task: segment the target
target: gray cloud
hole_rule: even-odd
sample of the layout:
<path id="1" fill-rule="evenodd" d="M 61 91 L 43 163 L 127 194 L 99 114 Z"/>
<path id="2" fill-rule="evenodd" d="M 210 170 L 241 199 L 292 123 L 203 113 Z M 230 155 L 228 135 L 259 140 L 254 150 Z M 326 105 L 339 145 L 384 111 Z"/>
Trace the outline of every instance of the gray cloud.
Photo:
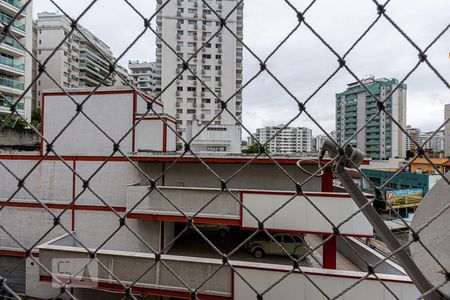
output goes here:
<path id="1" fill-rule="evenodd" d="M 267 62 L 268 68 L 299 101 L 304 101 L 338 66 L 336 57 L 302 24 L 289 39 Z M 346 62 L 360 79 L 372 74 L 376 77 L 384 77 L 402 79 L 418 60 L 417 52 L 386 19 L 382 18 L 346 58 Z M 315 3 L 305 15 L 307 22 L 342 56 L 377 16 L 377 10 L 372 1 L 360 1 L 344 0 L 340 1 L 322 0 Z M 284 1 L 262 0 L 246 0 L 244 11 L 244 41 L 263 61 L 298 23 L 296 14 Z M 261 126 L 278 124 L 288 122 L 297 112 L 297 104 L 268 74 L 263 73 L 243 91 L 243 124 L 252 131 Z M 122 0 L 99 0 L 80 22 L 109 45 L 117 57 L 143 29 L 143 20 Z M 444 120 L 443 105 L 450 102 L 448 89 L 426 65 L 422 65 L 406 82 L 408 86 L 407 123 L 426 130 L 436 129 Z M 447 0 L 419 1 L 396 0 L 390 2 L 386 9 L 388 15 L 422 48 L 428 45 L 445 27 L 450 19 L 450 4 Z M 347 83 L 355 80 L 346 70 L 340 70 L 336 75 L 307 105 L 308 112 L 328 131 L 334 130 L 335 93 L 345 90 Z M 445 79 L 449 80 L 449 31 L 428 51 L 428 58 Z M 127 65 L 128 59 L 155 60 L 155 38 L 150 31 L 121 59 L 121 65 Z M 259 71 L 259 62 L 246 50 L 244 56 L 244 82 Z M 67 1 L 57 1 L 72 16 L 76 16 L 91 2 L 87 0 Z M 145 16 L 150 17 L 155 11 L 156 1 L 136 0 L 130 2 Z M 47 0 L 34 0 L 34 12 L 58 10 Z M 305 115 L 293 124 L 312 128 L 315 135 L 321 132 Z M 305 9 L 310 1 L 294 1 L 300 11 Z"/>

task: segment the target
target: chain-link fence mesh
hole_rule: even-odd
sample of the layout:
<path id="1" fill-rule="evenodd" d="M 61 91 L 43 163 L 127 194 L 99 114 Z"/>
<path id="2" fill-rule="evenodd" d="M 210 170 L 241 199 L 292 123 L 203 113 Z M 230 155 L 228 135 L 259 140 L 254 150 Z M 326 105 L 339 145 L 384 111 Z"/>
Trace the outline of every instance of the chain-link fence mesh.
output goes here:
<path id="1" fill-rule="evenodd" d="M 21 46 L 38 66 L 37 75 L 17 100 L 9 102 L 10 112 L 2 127 L 11 119 L 19 118 L 41 138 L 46 146 L 41 155 L 22 177 L 0 160 L 1 168 L 17 180 L 17 189 L 11 195 L 0 195 L 6 199 L 0 209 L 0 213 L 6 213 L 8 205 L 20 191 L 26 191 L 32 198 L 53 221 L 53 226 L 47 229 L 44 235 L 36 238 L 31 247 L 27 247 L 14 236 L 0 218 L 0 228 L 25 254 L 23 260 L 29 259 L 60 285 L 61 296 L 77 299 L 63 278 L 57 276 L 34 255 L 37 248 L 52 230 L 62 229 L 88 254 L 90 262 L 94 262 L 109 276 L 110 281 L 120 286 L 124 298 L 138 299 L 139 291 L 135 292 L 140 280 L 156 268 L 165 268 L 179 281 L 180 289 L 193 299 L 202 298 L 199 292 L 211 279 L 223 269 L 229 269 L 252 290 L 256 299 L 264 299 L 272 289 L 281 284 L 291 273 L 301 273 L 324 298 L 335 299 L 343 297 L 367 278 L 375 278 L 389 293 L 391 298 L 402 299 L 400 295 L 380 278 L 376 268 L 389 259 L 394 259 L 398 253 L 408 249 L 413 244 L 419 244 L 441 268 L 441 284 L 432 284 L 430 289 L 420 291 L 421 297 L 436 295 L 437 290 L 448 283 L 450 273 L 439 259 L 431 245 L 424 244 L 421 240 L 421 232 L 448 209 L 450 202 L 420 228 L 413 229 L 395 209 L 391 211 L 408 229 L 412 238 L 374 263 L 366 260 L 352 244 L 343 239 L 352 252 L 366 263 L 367 270 L 363 276 L 336 294 L 327 293 L 327 287 L 315 282 L 311 275 L 303 271 L 304 259 L 316 259 L 312 254 L 340 234 L 341 228 L 365 208 L 348 215 L 343 222 L 336 224 L 315 204 L 304 190 L 305 185 L 345 155 L 344 149 L 360 132 L 383 113 L 416 147 L 416 154 L 382 185 L 377 185 L 356 165 L 356 171 L 373 187 L 376 197 L 366 205 L 372 205 L 374 201 L 380 201 L 390 208 L 391 203 L 384 199 L 381 191 L 418 158 L 425 158 L 448 186 L 449 180 L 427 155 L 423 147 L 450 121 L 446 119 L 424 143 L 417 143 L 387 107 L 387 101 L 421 65 L 428 66 L 437 80 L 448 89 L 449 85 L 446 79 L 427 57 L 429 51 L 438 40 L 443 39 L 450 25 L 445 26 L 424 48 L 418 46 L 389 13 L 389 2 L 367 1 L 367 5 L 373 7 L 374 19 L 366 28 L 358 28 L 362 33 L 344 53 L 339 52 L 308 21 L 308 12 L 317 2 L 313 1 L 302 10 L 293 1 L 278 1 L 288 5 L 297 19 L 297 24 L 266 57 L 260 57 L 230 25 L 228 18 L 244 5 L 244 0 L 234 1 L 234 8 L 224 16 L 211 1 L 202 0 L 194 1 L 198 6 L 211 11 L 210 17 L 218 23 L 217 30 L 202 41 L 202 45 L 189 57 L 182 57 L 174 44 L 166 41 L 157 27 L 157 18 L 170 2 L 180 2 L 180 0 L 158 1 L 156 11 L 152 14 L 138 10 L 129 0 L 123 0 L 142 22 L 142 27 L 136 32 L 132 41 L 118 57 L 109 63 L 109 71 L 81 102 L 76 101 L 66 88 L 49 74 L 46 67 L 55 54 L 74 33 L 81 35 L 100 55 L 103 51 L 92 43 L 79 26 L 84 16 L 99 1 L 93 1 L 77 16 L 70 15 L 56 0 L 50 0 L 58 11 L 70 20 L 71 28 L 45 60 L 39 61 L 32 49 Z M 83 109 L 100 87 L 114 74 L 127 83 L 127 79 L 117 69 L 118 62 L 149 31 L 176 57 L 183 66 L 167 85 L 162 87 L 148 103 L 146 110 L 121 138 L 113 139 Z M 417 61 L 383 99 L 374 94 L 346 61 L 347 57 L 368 34 L 380 20 L 387 21 L 417 53 Z M 342 143 L 338 144 L 308 109 L 308 104 L 319 100 L 314 97 L 341 71 L 345 71 L 365 90 L 366 94 L 376 100 L 377 110 L 370 118 Z M 268 66 L 268 61 L 300 28 L 309 31 L 335 58 L 337 64 L 329 66 L 330 74 L 323 82 L 316 82 L 316 87 L 310 95 L 302 99 L 296 96 Z M 289 121 L 262 145 L 255 136 L 229 106 L 235 97 L 250 85 L 259 75 L 266 73 L 296 104 L 298 108 Z M 340 151 L 338 155 L 321 165 L 302 182 L 298 182 L 266 147 L 286 128 L 301 117 L 309 119 L 329 138 L 333 140 Z M 259 62 L 260 70 L 238 86 L 233 94 L 225 99 L 203 79 L 199 71 L 190 65 L 208 44 L 220 37 L 222 32 L 227 32 L 247 51 L 248 55 Z M 258 144 L 259 152 L 253 155 L 229 177 L 221 177 L 200 154 L 191 149 L 191 143 L 223 114 L 230 114 L 236 123 Z M 220 103 L 220 113 L 216 114 L 191 139 L 187 139 L 152 105 L 183 75 L 193 75 L 201 87 Z M 229 182 L 260 158 L 265 157 L 280 171 L 292 186 L 292 193 L 290 199 L 274 209 L 265 219 L 258 218 L 229 187 Z M 299 257 L 284 247 L 271 231 L 266 229 L 266 222 L 299 196 L 303 196 L 330 225 L 334 232 Z M 176 135 L 183 148 L 176 153 L 176 158 L 157 176 L 152 177 L 133 159 L 133 155 L 121 150 L 121 144 L 147 115 L 155 115 Z M 18 111 L 18 105 L 45 74 L 61 92 L 73 102 L 76 108 L 59 133 L 50 141 Z M 258 228 L 230 251 L 223 253 L 194 220 L 213 202 L 225 194 L 256 220 Z M 186 214 L 161 186 L 161 179 L 185 157 L 190 157 L 216 179 L 218 190 L 195 214 Z M 88 177 L 83 177 L 74 167 L 71 161 L 67 160 L 54 149 L 53 145 L 76 120 L 83 116 L 110 141 L 111 152 Z M 288 270 L 277 280 L 260 289 L 253 286 L 250 279 L 245 277 L 229 258 L 259 234 L 264 234 L 281 249 L 291 262 L 292 268 Z M 92 188 L 90 184 L 108 163 L 116 156 L 123 157 L 151 186 L 134 206 L 125 212 L 118 210 Z M 157 249 L 149 244 L 127 222 L 127 217 L 150 195 L 157 195 L 169 203 L 185 220 L 183 229 L 162 249 Z M 55 157 L 84 184 L 72 201 L 59 211 L 49 208 L 46 201 L 34 195 L 27 185 L 27 180 L 49 156 Z M 69 228 L 60 221 L 83 194 L 89 192 L 117 219 L 117 228 L 94 249 L 90 248 Z M 176 271 L 174 266 L 163 254 L 189 231 L 193 231 L 215 252 L 215 256 L 223 262 L 198 285 L 192 286 Z M 113 269 L 97 255 L 113 237 L 123 228 L 131 235 L 144 244 L 148 252 L 154 255 L 154 262 L 131 282 L 123 282 L 116 274 L 118 269 Z M 19 15 L 25 12 L 32 1 L 23 2 L 19 12 L 10 19 L 1 18 L 2 32 L 0 43 L 13 40 L 20 45 L 20 41 L 12 30 Z M 0 291 L 9 297 L 22 299 L 10 286 L 8 279 L 23 261 L 10 268 L 0 278 Z M 144 93 L 132 83 L 128 86 L 139 94 Z M 22 223 L 24 231 L 33 224 Z"/>

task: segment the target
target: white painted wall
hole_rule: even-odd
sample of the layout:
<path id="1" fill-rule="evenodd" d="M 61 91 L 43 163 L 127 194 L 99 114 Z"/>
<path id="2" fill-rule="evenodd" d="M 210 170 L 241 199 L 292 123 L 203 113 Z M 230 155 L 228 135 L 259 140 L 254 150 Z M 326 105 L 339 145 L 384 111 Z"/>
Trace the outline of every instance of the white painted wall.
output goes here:
<path id="1" fill-rule="evenodd" d="M 353 213 L 359 210 L 352 198 L 343 198 L 323 196 L 308 196 L 309 200 L 323 213 L 323 215 L 303 196 L 296 196 L 290 202 L 264 223 L 265 227 L 271 229 L 303 231 L 310 232 L 333 233 L 333 226 L 322 216 L 325 215 L 336 227 Z M 245 207 L 249 210 L 261 221 L 270 216 L 273 212 L 281 207 L 291 199 L 294 195 L 260 194 L 244 193 L 242 195 L 242 200 Z M 373 235 L 373 229 L 368 221 L 361 212 L 339 227 L 341 234 Z M 258 228 L 258 221 L 244 209 L 242 219 L 242 226 Z"/>
<path id="2" fill-rule="evenodd" d="M 264 299 L 268 300 L 291 299 L 306 300 L 327 298 L 303 275 L 298 273 L 293 273 L 285 278 L 264 295 Z M 358 279 L 366 275 L 366 273 L 358 272 L 323 270 L 323 272 L 312 274 L 308 273 L 309 278 L 330 298 L 334 297 L 351 285 L 358 281 Z M 377 280 L 364 280 L 345 293 L 344 296 L 337 298 L 348 300 L 358 300 L 362 299 L 369 300 L 378 300 L 395 299 L 389 291 Z M 283 271 L 262 269 L 252 269 L 236 268 L 240 275 L 247 280 L 249 284 L 261 293 L 283 276 L 288 270 Z M 420 294 L 415 287 L 406 276 L 386 275 L 380 275 L 384 282 L 395 294 L 400 299 L 416 299 Z M 256 299 L 256 294 L 240 277 L 234 274 L 234 299 Z M 392 280 L 399 279 L 405 282 L 400 282 L 386 281 L 390 278 Z"/>
<path id="3" fill-rule="evenodd" d="M 24 180 L 24 185 L 32 194 L 28 193 L 23 187 L 16 194 L 18 182 L 16 178 L 12 175 L 2 166 L 0 166 L 0 175 L 2 179 L 0 185 L 0 200 L 6 201 L 16 192 L 12 200 L 17 201 L 29 201 L 37 203 L 34 199 L 33 194 L 37 199 L 60 203 L 68 203 L 71 198 L 71 184 L 67 184 L 72 181 L 72 171 L 60 161 L 43 161 L 38 164 L 38 160 L 1 160 L 2 163 L 19 178 L 21 179 L 33 169 L 32 173 Z"/>
<path id="4" fill-rule="evenodd" d="M 99 94 L 93 95 L 88 99 L 83 106 L 83 111 L 111 138 L 116 142 L 123 137 L 132 126 L 133 118 L 133 95 L 131 94 Z M 79 115 L 54 143 L 54 150 L 60 155 L 99 155 L 108 156 L 112 154 L 113 150 L 113 143 L 83 115 Z M 76 106 L 71 99 L 66 96 L 58 96 L 50 95 L 45 97 L 44 104 L 44 136 L 48 141 L 52 141 L 60 132 L 76 113 Z M 132 135 L 130 132 L 125 139 L 121 142 L 120 148 L 126 153 L 132 151 Z M 77 103 L 81 103 L 87 97 L 84 95 L 74 95 L 73 98 Z"/>

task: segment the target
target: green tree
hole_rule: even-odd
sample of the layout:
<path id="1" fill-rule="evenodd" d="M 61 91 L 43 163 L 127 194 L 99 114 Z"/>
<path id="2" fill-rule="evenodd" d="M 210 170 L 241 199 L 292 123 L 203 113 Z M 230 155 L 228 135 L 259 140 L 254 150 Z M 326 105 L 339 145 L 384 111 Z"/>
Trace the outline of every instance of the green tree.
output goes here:
<path id="1" fill-rule="evenodd" d="M 260 151 L 260 145 L 257 143 L 252 143 L 252 144 L 243 149 L 242 148 L 242 153 L 259 153 Z M 267 145 L 264 148 L 267 153 L 269 152 Z"/>
<path id="2" fill-rule="evenodd" d="M 36 128 L 41 124 L 41 108 L 37 108 L 33 110 L 31 114 L 31 120 L 30 124 Z"/>
<path id="3" fill-rule="evenodd" d="M 5 127 L 7 128 L 11 128 L 22 129 L 26 128 L 28 125 L 24 120 L 17 116 L 11 116 L 11 117 L 6 119 Z"/>

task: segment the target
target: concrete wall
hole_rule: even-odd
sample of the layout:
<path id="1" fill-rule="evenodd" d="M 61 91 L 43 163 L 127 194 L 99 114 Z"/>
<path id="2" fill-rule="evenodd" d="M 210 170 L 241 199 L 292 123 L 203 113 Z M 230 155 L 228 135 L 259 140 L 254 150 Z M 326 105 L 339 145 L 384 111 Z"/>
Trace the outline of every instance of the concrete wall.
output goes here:
<path id="1" fill-rule="evenodd" d="M 352 217 L 350 220 L 346 221 L 351 215 L 359 210 L 352 198 L 348 197 L 329 196 L 320 194 L 306 197 L 287 193 L 283 194 L 259 191 L 257 192 L 242 192 L 242 200 L 245 207 L 242 214 L 242 226 L 249 228 L 258 228 L 258 222 L 268 218 L 264 225 L 267 228 L 273 229 L 321 233 L 333 233 L 333 225 L 337 226 L 344 222 L 339 228 L 340 234 L 349 234 L 373 236 L 373 228 L 363 214 L 359 213 Z M 247 211 L 252 211 L 252 215 Z M 275 215 L 271 215 L 276 211 Z M 325 215 L 327 219 L 322 216 Z"/>
<path id="2" fill-rule="evenodd" d="M 132 126 L 133 120 L 133 95 L 131 94 L 103 95 L 93 95 L 83 106 L 83 111 L 111 138 L 116 141 L 122 138 Z M 79 115 L 54 143 L 54 150 L 60 155 L 101 155 L 108 156 L 112 154 L 113 150 L 113 143 L 83 115 Z M 44 136 L 47 140 L 52 141 L 72 118 L 76 113 L 76 106 L 71 99 L 66 96 L 47 95 L 44 97 L 43 122 L 43 132 Z M 132 151 L 132 135 L 130 132 L 126 137 L 121 144 L 121 149 L 126 153 Z M 87 95 L 72 95 L 73 99 L 78 103 L 83 102 Z"/>
<path id="3" fill-rule="evenodd" d="M 227 184 L 229 188 L 240 189 L 264 189 L 290 191 L 295 191 L 295 185 L 286 174 L 273 164 L 252 164 L 248 165 L 243 168 L 243 164 L 233 163 L 208 163 L 208 166 L 219 176 L 224 179 L 228 179 L 241 168 L 242 168 Z M 164 178 L 165 184 L 167 186 L 204 187 L 221 188 L 221 182 L 204 166 L 199 162 L 194 163 L 177 163 L 168 170 Z M 140 162 L 139 166 L 152 178 L 158 177 L 162 173 L 163 167 L 161 163 L 156 163 Z M 288 165 L 282 164 L 281 167 L 296 181 L 300 183 L 307 179 L 308 175 L 300 171 L 298 167 L 294 165 Z M 319 177 L 313 177 L 303 187 L 305 191 L 322 191 L 322 179 Z M 317 166 L 305 166 L 306 170 L 313 172 L 317 170 Z M 147 186 L 149 183 L 144 180 L 140 183 Z M 169 167 L 170 163 L 166 163 L 165 168 Z"/>
<path id="4" fill-rule="evenodd" d="M 127 190 L 127 210 L 133 208 L 137 202 L 144 198 L 136 208 L 133 212 L 175 215 L 181 215 L 174 205 L 180 210 L 189 215 L 196 213 L 201 209 L 203 210 L 197 215 L 198 217 L 221 218 L 239 218 L 240 205 L 236 199 L 239 199 L 239 192 L 234 192 L 232 196 L 226 191 L 222 193 L 220 189 L 205 189 L 191 188 L 169 187 L 160 187 L 161 193 L 155 190 L 145 197 L 149 190 L 148 186 L 130 186 Z M 209 202 L 209 205 L 202 209 L 201 208 Z M 167 197 L 170 201 L 167 200 L 163 197 Z"/>
<path id="5" fill-rule="evenodd" d="M 4 128 L 0 130 L 0 148 L 26 149 L 37 149 L 40 145 L 40 137 L 33 131 L 29 129 L 16 129 Z"/>
<path id="6" fill-rule="evenodd" d="M 66 232 L 60 227 L 56 227 L 52 231 L 48 232 L 53 226 L 53 216 L 43 209 L 35 208 L 5 207 L 1 207 L 0 215 L 1 225 L 24 247 L 29 248 L 37 243 L 39 244 L 52 239 Z M 3 248 L 24 251 L 9 235 L 2 230 L 0 230 L 0 247 Z M 61 223 L 70 230 L 70 210 L 61 216 Z M 53 214 L 60 214 L 61 210 L 50 209 Z"/>
<path id="7" fill-rule="evenodd" d="M 139 287 L 161 288 L 165 290 L 175 290 L 188 293 L 188 291 L 183 283 L 171 273 L 167 267 L 159 263 L 150 268 L 154 263 L 154 256 L 150 254 L 137 254 L 130 256 L 130 253 L 103 250 L 98 253 L 98 259 L 110 269 L 119 278 L 124 282 L 133 282 L 140 277 L 140 281 L 135 285 Z M 231 296 L 231 269 L 228 267 L 224 267 L 217 271 L 221 266 L 221 261 L 216 259 L 208 259 L 200 258 L 163 255 L 162 259 L 169 268 L 178 275 L 189 287 L 194 288 L 198 287 L 216 271 L 215 275 L 208 280 L 208 282 L 199 289 L 199 293 L 227 296 Z M 70 260 L 72 258 L 86 258 L 86 254 L 79 248 L 48 245 L 40 249 L 40 259 L 43 265 L 51 270 L 53 258 Z M 103 282 L 117 283 L 103 268 L 99 267 L 98 272 L 98 278 Z M 39 273 L 44 276 L 50 276 L 42 268 Z"/>
<path id="8" fill-rule="evenodd" d="M 326 298 L 305 276 L 299 273 L 293 273 L 284 279 L 264 295 L 264 299 L 274 300 L 277 299 L 291 299 L 292 295 L 296 295 L 295 299 L 305 300 Z M 366 273 L 358 272 L 335 271 L 331 277 L 328 270 L 323 272 L 308 273 L 308 277 L 331 299 L 366 275 Z M 338 299 L 355 300 L 365 299 L 368 300 L 378 300 L 393 299 L 392 295 L 378 280 L 370 279 L 366 279 L 353 287 Z M 256 269 L 257 268 L 248 269 L 238 268 L 239 274 L 247 280 L 250 285 L 256 289 L 260 293 L 266 290 L 268 286 L 279 280 L 287 271 L 278 270 Z M 416 299 L 420 294 L 406 276 L 392 276 L 384 275 L 380 276 L 385 283 L 396 295 L 400 299 Z M 234 299 L 252 299 L 256 298 L 255 292 L 240 277 L 234 274 Z"/>

